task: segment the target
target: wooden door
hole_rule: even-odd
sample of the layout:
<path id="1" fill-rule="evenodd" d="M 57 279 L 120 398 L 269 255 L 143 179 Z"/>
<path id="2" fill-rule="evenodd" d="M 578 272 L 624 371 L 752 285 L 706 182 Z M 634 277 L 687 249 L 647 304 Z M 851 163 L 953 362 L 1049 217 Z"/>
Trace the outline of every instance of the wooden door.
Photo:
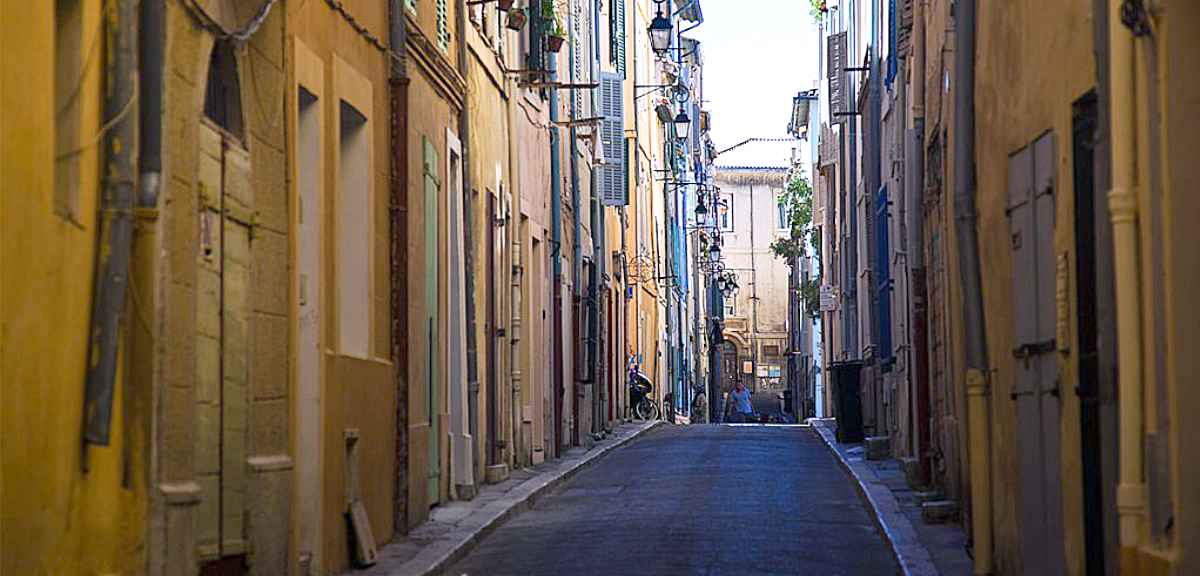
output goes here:
<path id="1" fill-rule="evenodd" d="M 202 491 L 195 526 L 198 558 L 206 572 L 237 573 L 244 567 L 247 547 L 244 519 L 247 500 L 247 445 L 248 421 L 250 245 L 252 237 L 252 208 L 248 153 L 235 138 L 205 120 L 200 123 L 201 154 L 199 172 L 200 249 L 197 255 L 196 354 L 196 386 L 195 405 L 197 428 L 194 440 L 196 477 Z"/>
<path id="2" fill-rule="evenodd" d="M 1012 295 L 1015 372 L 1012 399 L 1016 402 L 1022 550 L 1025 574 L 1062 574 L 1064 569 L 1062 513 L 1060 439 L 1060 393 L 1058 385 L 1055 330 L 1056 326 L 1056 264 L 1053 245 L 1054 221 L 1054 143 L 1052 134 L 1048 133 L 1010 158 L 1009 222 L 1012 257 Z"/>
<path id="3" fill-rule="evenodd" d="M 427 411 L 429 424 L 428 447 L 427 501 L 431 507 L 439 502 L 439 493 L 441 464 L 440 457 L 440 438 L 438 417 L 439 397 L 438 391 L 439 373 L 437 364 L 439 335 L 439 292 L 438 207 L 440 186 L 438 153 L 432 142 L 423 137 L 425 253 L 425 278 L 427 350 Z"/>

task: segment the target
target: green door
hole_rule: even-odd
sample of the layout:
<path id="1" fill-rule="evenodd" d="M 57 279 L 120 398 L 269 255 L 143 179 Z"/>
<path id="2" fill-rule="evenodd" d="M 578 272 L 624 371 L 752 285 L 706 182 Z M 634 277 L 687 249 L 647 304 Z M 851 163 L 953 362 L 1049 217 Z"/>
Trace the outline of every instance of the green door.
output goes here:
<path id="1" fill-rule="evenodd" d="M 429 423 L 428 450 L 428 502 L 431 506 L 439 502 L 440 450 L 440 437 L 438 423 L 438 396 L 437 343 L 439 339 L 438 328 L 438 280 L 439 276 L 438 255 L 438 206 L 440 182 L 438 178 L 438 154 L 432 143 L 423 136 L 424 164 L 424 195 L 426 304 L 427 358 L 428 371 L 427 390 Z"/>

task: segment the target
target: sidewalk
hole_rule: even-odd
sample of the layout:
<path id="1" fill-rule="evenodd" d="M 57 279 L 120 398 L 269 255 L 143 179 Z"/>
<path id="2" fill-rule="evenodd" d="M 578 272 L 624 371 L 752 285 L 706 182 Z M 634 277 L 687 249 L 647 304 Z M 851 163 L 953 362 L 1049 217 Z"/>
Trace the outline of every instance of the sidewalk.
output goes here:
<path id="1" fill-rule="evenodd" d="M 836 422 L 832 419 L 809 419 L 811 424 L 851 476 L 856 480 L 860 493 L 874 511 L 877 524 L 891 548 L 905 576 L 949 576 L 970 575 L 974 566 L 965 551 L 966 535 L 957 524 L 927 524 L 922 520 L 921 501 L 917 492 L 910 488 L 897 461 L 890 458 L 883 460 L 865 460 L 862 444 L 840 444 L 836 442 L 834 432 Z"/>
<path id="2" fill-rule="evenodd" d="M 661 422 L 636 422 L 617 427 L 610 436 L 589 450 L 578 448 L 570 450 L 560 459 L 545 462 L 532 468 L 515 470 L 506 481 L 492 485 L 483 485 L 474 500 L 450 502 L 432 509 L 430 519 L 403 536 L 381 548 L 377 564 L 369 568 L 347 573 L 356 576 L 420 576 L 437 573 L 464 556 L 485 536 L 516 513 L 530 508 L 538 498 L 570 478 L 614 449 L 632 440 Z"/>

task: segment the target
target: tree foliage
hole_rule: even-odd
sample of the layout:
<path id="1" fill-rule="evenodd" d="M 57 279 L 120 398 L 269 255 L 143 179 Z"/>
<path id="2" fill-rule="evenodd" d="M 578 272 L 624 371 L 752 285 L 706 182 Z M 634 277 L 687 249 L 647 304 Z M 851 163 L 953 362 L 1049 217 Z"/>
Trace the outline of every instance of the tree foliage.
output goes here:
<path id="1" fill-rule="evenodd" d="M 810 235 L 810 229 L 812 222 L 812 188 L 805 177 L 798 175 L 794 175 L 789 179 L 785 190 L 778 198 L 779 205 L 783 208 L 789 224 L 789 234 L 772 242 L 771 249 L 777 257 L 788 260 L 805 255 L 803 238 Z"/>
<path id="2" fill-rule="evenodd" d="M 813 255 L 820 257 L 820 238 L 818 230 L 813 224 L 813 201 L 811 184 L 802 176 L 797 174 L 789 178 L 785 192 L 779 196 L 778 201 L 788 220 L 789 232 L 786 236 L 775 239 L 770 246 L 775 256 L 786 260 L 789 265 L 794 265 L 796 259 L 806 256 L 806 241 L 811 247 Z M 806 314 L 815 319 L 819 314 L 819 295 L 820 277 L 801 283 L 797 296 L 801 299 Z"/>

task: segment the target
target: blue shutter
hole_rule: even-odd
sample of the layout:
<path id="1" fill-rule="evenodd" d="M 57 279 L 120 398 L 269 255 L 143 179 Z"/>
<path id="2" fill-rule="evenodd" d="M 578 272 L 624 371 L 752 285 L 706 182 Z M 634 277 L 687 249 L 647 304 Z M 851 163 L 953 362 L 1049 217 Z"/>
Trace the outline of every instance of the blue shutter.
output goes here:
<path id="1" fill-rule="evenodd" d="M 887 67 L 885 81 L 890 87 L 897 74 L 897 59 L 899 26 L 896 5 L 896 0 L 889 0 L 888 13 L 888 54 L 886 63 Z"/>
<path id="2" fill-rule="evenodd" d="M 891 297 L 892 280 L 890 274 L 889 231 L 889 206 L 887 188 L 886 184 L 879 191 L 877 196 L 876 225 L 877 270 L 875 275 L 877 292 L 879 348 L 877 354 L 882 359 L 885 370 L 889 370 L 894 359 L 892 342 Z"/>

